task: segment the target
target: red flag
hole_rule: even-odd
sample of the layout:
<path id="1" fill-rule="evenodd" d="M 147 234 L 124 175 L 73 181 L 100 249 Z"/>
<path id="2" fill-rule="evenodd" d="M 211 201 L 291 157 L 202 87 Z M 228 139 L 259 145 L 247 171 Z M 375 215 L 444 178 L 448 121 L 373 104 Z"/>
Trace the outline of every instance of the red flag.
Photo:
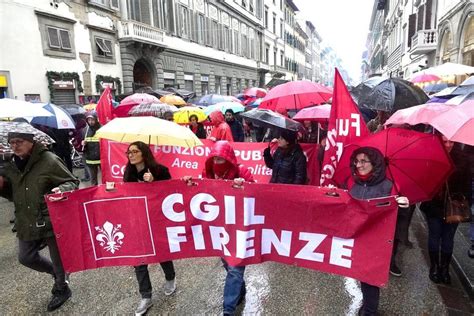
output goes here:
<path id="1" fill-rule="evenodd" d="M 112 96 L 110 87 L 106 87 L 106 88 L 103 92 L 99 100 L 97 105 L 96 110 L 100 124 L 104 125 L 108 122 L 113 119 L 112 108 L 113 110 L 112 100 Z"/>
<path id="2" fill-rule="evenodd" d="M 339 72 L 336 67 L 335 73 L 333 99 L 329 121 L 324 158 L 321 173 L 321 185 L 325 185 L 332 184 L 332 179 L 338 162 L 342 154 L 343 147 L 361 137 L 368 135 L 369 132 L 356 104 L 352 98 Z"/>

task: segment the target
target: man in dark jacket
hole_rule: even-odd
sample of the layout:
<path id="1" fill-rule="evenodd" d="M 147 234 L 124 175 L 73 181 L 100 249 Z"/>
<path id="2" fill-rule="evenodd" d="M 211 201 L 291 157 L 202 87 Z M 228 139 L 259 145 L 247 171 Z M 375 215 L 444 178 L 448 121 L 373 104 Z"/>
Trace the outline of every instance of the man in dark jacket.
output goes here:
<path id="1" fill-rule="evenodd" d="M 89 168 L 91 183 L 93 186 L 98 184 L 98 175 L 100 164 L 100 139 L 94 135 L 101 126 L 97 118 L 97 114 L 94 112 L 92 112 L 87 115 L 86 119 L 88 125 L 83 145 L 84 145 L 84 153 L 86 161 L 87 167 Z"/>
<path id="2" fill-rule="evenodd" d="M 234 113 L 232 109 L 229 109 L 225 111 L 225 119 L 228 125 L 230 126 L 232 133 L 233 138 L 235 142 L 244 142 L 245 135 L 244 134 L 244 130 L 242 124 L 235 117 Z"/>
<path id="3" fill-rule="evenodd" d="M 19 240 L 19 263 L 37 271 L 51 274 L 55 281 L 52 291 L 53 296 L 47 307 L 48 311 L 52 311 L 58 308 L 70 298 L 71 292 L 68 285 L 48 212 L 44 198 L 44 194 L 64 192 L 78 188 L 79 182 L 70 172 L 58 157 L 41 144 L 34 141 L 34 134 L 18 133 L 8 133 L 8 141 L 14 153 L 12 159 L 5 168 L 4 176 L 0 176 L 0 195 L 14 201 L 16 213 L 17 236 Z M 45 258 L 38 253 L 44 244 L 48 245 L 51 261 Z"/>

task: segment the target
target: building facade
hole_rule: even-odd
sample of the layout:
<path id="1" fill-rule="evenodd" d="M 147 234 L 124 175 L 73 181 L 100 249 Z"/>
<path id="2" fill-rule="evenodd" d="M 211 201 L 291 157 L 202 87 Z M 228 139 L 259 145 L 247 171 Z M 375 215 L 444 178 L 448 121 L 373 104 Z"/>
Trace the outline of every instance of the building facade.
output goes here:
<path id="1" fill-rule="evenodd" d="M 120 51 L 115 35 L 115 25 L 119 18 L 117 2 L 112 1 L 97 5 L 80 1 L 45 1 L 23 0 L 21 1 L 3 1 L 0 10 L 0 19 L 5 27 L 2 28 L 2 48 L 0 52 L 0 93 L 4 97 L 47 102 L 51 101 L 62 104 L 94 101 L 106 85 L 111 86 L 115 93 L 121 93 L 121 79 L 122 75 Z"/>

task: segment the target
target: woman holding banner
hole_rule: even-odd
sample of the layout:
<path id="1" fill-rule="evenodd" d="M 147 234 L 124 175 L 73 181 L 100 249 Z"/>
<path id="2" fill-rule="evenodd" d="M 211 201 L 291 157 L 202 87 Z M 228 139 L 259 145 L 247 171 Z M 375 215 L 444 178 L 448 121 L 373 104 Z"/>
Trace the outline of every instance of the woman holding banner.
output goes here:
<path id="1" fill-rule="evenodd" d="M 378 149 L 371 147 L 362 147 L 355 150 L 352 154 L 350 159 L 352 178 L 348 181 L 347 185 L 350 195 L 356 199 L 364 199 L 364 200 L 389 196 L 393 194 L 393 184 L 386 176 L 386 168 L 383 154 Z M 363 296 L 363 303 L 358 315 L 376 315 L 378 310 L 380 291 L 379 287 L 361 282 L 361 289 Z M 397 197 L 397 202 L 400 207 L 409 207 L 409 202 L 406 197 Z"/>
<path id="2" fill-rule="evenodd" d="M 242 165 L 237 163 L 237 159 L 234 150 L 228 141 L 217 141 L 214 145 L 206 161 L 204 170 L 201 177 L 209 179 L 232 180 L 235 187 L 240 187 L 245 182 L 255 182 L 249 169 Z M 245 266 L 231 266 L 222 258 L 223 265 L 227 272 L 224 289 L 223 300 L 223 315 L 234 315 L 237 307 L 244 299 L 246 293 L 244 277 Z M 186 176 L 182 179 L 188 183 L 188 185 L 193 185 L 191 176 Z"/>
<path id="3" fill-rule="evenodd" d="M 171 179 L 171 175 L 166 167 L 157 163 L 148 145 L 140 141 L 130 143 L 126 153 L 128 160 L 124 173 L 123 182 L 150 182 Z M 143 315 L 153 304 L 151 300 L 152 288 L 147 264 L 135 267 L 135 271 L 139 287 L 139 291 L 142 297 L 138 306 L 135 311 L 135 315 Z M 165 295 L 170 295 L 174 293 L 176 288 L 175 273 L 174 266 L 172 261 L 168 261 L 160 263 L 165 275 L 166 280 L 164 288 Z"/>

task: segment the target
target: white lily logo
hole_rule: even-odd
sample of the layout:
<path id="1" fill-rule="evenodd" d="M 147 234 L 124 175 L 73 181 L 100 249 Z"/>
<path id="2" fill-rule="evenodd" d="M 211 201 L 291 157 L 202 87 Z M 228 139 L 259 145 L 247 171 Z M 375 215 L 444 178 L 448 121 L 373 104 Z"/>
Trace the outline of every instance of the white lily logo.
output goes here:
<path id="1" fill-rule="evenodd" d="M 112 254 L 120 248 L 123 243 L 123 240 L 125 236 L 120 230 L 121 228 L 121 224 L 117 224 L 115 227 L 111 222 L 106 221 L 102 227 L 96 225 L 95 229 L 98 233 L 96 236 L 96 240 L 99 241 L 100 246 L 104 247 L 104 249 L 111 252 Z"/>

